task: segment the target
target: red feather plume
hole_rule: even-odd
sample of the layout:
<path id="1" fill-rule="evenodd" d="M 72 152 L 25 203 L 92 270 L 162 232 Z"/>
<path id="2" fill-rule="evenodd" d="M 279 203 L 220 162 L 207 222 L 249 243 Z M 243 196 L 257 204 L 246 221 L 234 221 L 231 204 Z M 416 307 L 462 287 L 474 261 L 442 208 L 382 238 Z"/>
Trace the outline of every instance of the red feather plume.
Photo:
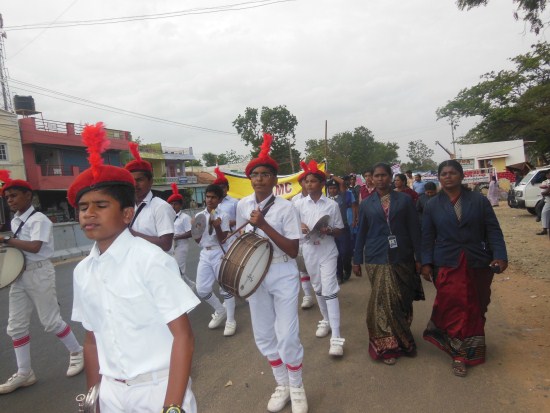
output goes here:
<path id="1" fill-rule="evenodd" d="M 263 142 L 261 146 L 260 151 L 258 158 L 264 158 L 268 156 L 271 149 L 271 146 L 273 138 L 271 134 L 265 133 L 263 135 Z"/>
<path id="2" fill-rule="evenodd" d="M 216 166 L 214 170 L 215 173 L 218 179 L 222 179 L 226 177 L 225 176 L 224 173 L 220 170 L 219 166 Z"/>
<path id="3" fill-rule="evenodd" d="M 171 182 L 171 186 L 173 195 L 179 195 L 179 192 L 177 184 L 173 182 L 172 184 Z"/>
<path id="4" fill-rule="evenodd" d="M 89 155 L 88 159 L 91 169 L 94 181 L 99 177 L 99 169 L 103 164 L 103 159 L 101 155 L 108 147 L 110 143 L 106 136 L 106 133 L 103 122 L 99 122 L 94 125 L 86 125 L 82 132 L 82 142 L 86 145 Z"/>
<path id="5" fill-rule="evenodd" d="M 10 171 L 8 170 L 0 170 L 0 181 L 4 182 L 6 184 L 10 181 L 11 181 L 10 175 Z"/>
<path id="6" fill-rule="evenodd" d="M 309 169 L 307 164 L 303 161 L 300 161 L 300 165 L 304 172 L 308 172 Z"/>
<path id="7" fill-rule="evenodd" d="M 139 146 L 137 143 L 133 142 L 129 142 L 129 148 L 130 152 L 136 161 L 141 161 L 142 159 L 139 152 Z"/>
<path id="8" fill-rule="evenodd" d="M 313 172 L 314 171 L 318 171 L 318 166 L 317 162 L 313 159 L 309 162 L 308 166 L 308 170 Z"/>

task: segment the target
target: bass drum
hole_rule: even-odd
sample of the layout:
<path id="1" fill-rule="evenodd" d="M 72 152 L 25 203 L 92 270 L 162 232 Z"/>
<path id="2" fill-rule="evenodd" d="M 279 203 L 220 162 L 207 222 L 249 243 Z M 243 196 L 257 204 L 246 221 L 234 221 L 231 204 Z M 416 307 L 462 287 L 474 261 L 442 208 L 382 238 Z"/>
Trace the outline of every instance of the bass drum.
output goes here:
<path id="1" fill-rule="evenodd" d="M 273 254 L 273 248 L 271 244 L 267 239 L 252 232 L 248 232 L 240 236 L 234 241 L 222 260 L 220 267 L 218 278 L 219 284 L 227 291 L 240 298 L 246 298 L 253 294 L 265 277 L 269 269 Z"/>
<path id="2" fill-rule="evenodd" d="M 0 289 L 7 287 L 11 284 L 24 272 L 25 266 L 25 257 L 22 251 L 16 248 L 8 246 L 0 246 Z"/>

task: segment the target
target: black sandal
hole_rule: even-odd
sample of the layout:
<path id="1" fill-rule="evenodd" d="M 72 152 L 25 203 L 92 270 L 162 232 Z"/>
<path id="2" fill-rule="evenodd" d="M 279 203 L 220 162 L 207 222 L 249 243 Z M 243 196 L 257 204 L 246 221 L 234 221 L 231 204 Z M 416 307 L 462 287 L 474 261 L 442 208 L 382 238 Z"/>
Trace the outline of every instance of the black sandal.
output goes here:
<path id="1" fill-rule="evenodd" d="M 458 360 L 453 360 L 452 365 L 452 371 L 455 376 L 461 377 L 465 377 L 467 374 L 466 364 L 462 361 Z"/>

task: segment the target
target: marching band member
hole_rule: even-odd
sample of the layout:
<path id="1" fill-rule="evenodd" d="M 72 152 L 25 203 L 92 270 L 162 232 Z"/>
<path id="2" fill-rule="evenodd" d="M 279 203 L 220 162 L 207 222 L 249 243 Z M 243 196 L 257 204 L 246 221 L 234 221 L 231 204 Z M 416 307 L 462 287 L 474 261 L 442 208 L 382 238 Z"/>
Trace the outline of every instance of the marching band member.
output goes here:
<path id="1" fill-rule="evenodd" d="M 236 211 L 238 200 L 232 197 L 227 194 L 229 189 L 229 183 L 223 172 L 217 166 L 214 170 L 217 177 L 212 184 L 217 185 L 221 188 L 223 192 L 223 196 L 217 208 L 225 212 L 229 217 L 229 222 L 231 232 L 235 231 L 236 219 Z M 226 240 L 226 245 L 230 246 L 230 243 L 236 238 L 232 237 L 228 240 Z"/>
<path id="2" fill-rule="evenodd" d="M 215 311 L 208 326 L 211 330 L 217 328 L 226 320 L 224 332 L 224 336 L 232 336 L 236 333 L 235 308 L 236 304 L 234 296 L 222 288 L 221 293 L 224 300 L 224 305 L 213 292 L 213 287 L 218 275 L 224 252 L 221 246 L 229 232 L 229 216 L 218 207 L 224 191 L 217 185 L 211 184 L 205 190 L 206 209 L 196 214 L 195 219 L 200 215 L 205 215 L 207 224 L 201 238 L 195 241 L 202 247 L 196 277 L 196 287 L 198 296 L 209 304 Z"/>
<path id="3" fill-rule="evenodd" d="M 302 309 L 306 309 L 311 308 L 314 304 L 314 300 L 312 296 L 312 292 L 311 279 L 307 271 L 299 270 L 300 278 L 302 289 L 304 293 L 301 306 Z M 303 181 L 305 177 L 305 170 L 297 178 L 301 188 L 301 192 L 294 196 L 291 201 L 295 207 L 296 202 L 303 198 L 307 197 L 307 192 L 303 184 Z M 302 241 L 300 238 L 300 246 L 299 255 L 302 255 Z M 304 162 L 300 162 L 302 168 L 307 167 Z"/>
<path id="4" fill-rule="evenodd" d="M 304 179 L 304 185 L 308 193 L 307 197 L 297 202 L 296 207 L 299 213 L 302 226 L 302 233 L 307 234 L 313 230 L 319 219 L 327 215 L 329 217 L 327 225 L 319 229 L 320 236 L 315 236 L 305 240 L 302 245 L 305 263 L 311 277 L 311 281 L 316 294 L 319 308 L 323 318 L 317 326 L 316 337 L 325 337 L 332 329 L 332 336 L 330 342 L 329 354 L 333 356 L 343 356 L 343 347 L 345 339 L 340 336 L 340 312 L 338 296 L 339 287 L 336 275 L 337 271 L 338 251 L 334 238 L 339 236 L 344 226 L 338 204 L 324 195 L 323 190 L 326 177 L 325 173 L 319 169 L 315 161 L 311 160 L 307 167 Z"/>
<path id="5" fill-rule="evenodd" d="M 99 383 L 99 406 L 102 413 L 142 412 L 147 413 L 196 413 L 197 407 L 191 388 L 190 376 L 194 339 L 187 313 L 200 303 L 186 284 L 181 280 L 175 260 L 152 243 L 132 235 L 128 227 L 134 215 L 135 195 L 134 179 L 131 173 L 122 168 L 103 164 L 101 156 L 106 140 L 103 124 L 87 125 L 82 133 L 84 143 L 88 146 L 91 167 L 77 177 L 68 190 L 68 199 L 71 205 L 78 208 L 80 224 L 87 237 L 95 241 L 89 256 L 80 262 L 74 270 L 74 287 L 73 320 L 81 322 L 86 331 L 84 347 L 87 384 L 89 388 Z"/>
<path id="6" fill-rule="evenodd" d="M 5 383 L 0 385 L 0 394 L 10 393 L 18 388 L 32 386 L 37 380 L 31 366 L 30 341 L 29 328 L 33 305 L 36 309 L 40 320 L 46 331 L 55 333 L 70 353 L 70 363 L 66 375 L 70 377 L 79 374 L 84 368 L 83 350 L 70 327 L 61 317 L 56 292 L 54 267 L 50 260 L 54 251 L 52 223 L 47 217 L 32 206 L 32 187 L 24 180 L 10 179 L 10 171 L 0 169 L 0 181 L 4 182 L 1 192 L 6 199 L 9 207 L 15 214 L 10 226 L 14 232 L 14 237 L 3 237 L 3 244 L 20 249 L 25 256 L 26 266 L 22 275 L 11 285 L 9 295 L 9 314 L 7 332 L 12 339 L 16 357 L 18 369 Z"/>
<path id="7" fill-rule="evenodd" d="M 298 214 L 291 202 L 273 195 L 273 190 L 277 182 L 278 163 L 269 156 L 272 138 L 270 134 L 264 134 L 264 140 L 258 157 L 249 162 L 245 171 L 246 175 L 251 181 L 254 193 L 240 200 L 237 207 L 237 227 L 241 226 L 248 222 L 245 231 L 256 231 L 257 234 L 268 238 L 273 247 L 273 258 L 265 278 L 254 293 L 248 298 L 255 341 L 260 352 L 268 359 L 274 374 L 277 386 L 268 403 L 267 408 L 271 413 L 281 411 L 290 399 L 293 413 L 307 413 L 308 405 L 302 379 L 303 348 L 299 338 L 298 301 L 299 287 L 298 270 L 294 259 L 298 254 L 300 234 L 300 224 Z"/>
<path id="8" fill-rule="evenodd" d="M 136 202 L 134 219 L 129 226 L 132 235 L 140 237 L 160 247 L 167 252 L 171 250 L 173 241 L 175 213 L 171 206 L 165 201 L 158 197 L 154 196 L 151 190 L 153 182 L 153 170 L 150 163 L 142 159 L 139 153 L 137 144 L 133 142 L 129 142 L 129 150 L 135 159 L 125 164 L 125 169 L 129 171 L 135 179 L 136 191 Z"/>
<path id="9" fill-rule="evenodd" d="M 176 183 L 171 183 L 173 194 L 166 200 L 172 207 L 176 215 L 174 222 L 174 257 L 178 263 L 182 277 L 187 282 L 191 281 L 186 277 L 186 260 L 189 246 L 188 241 L 191 236 L 191 218 L 186 213 L 182 211 L 183 205 L 183 196 L 180 194 Z"/>

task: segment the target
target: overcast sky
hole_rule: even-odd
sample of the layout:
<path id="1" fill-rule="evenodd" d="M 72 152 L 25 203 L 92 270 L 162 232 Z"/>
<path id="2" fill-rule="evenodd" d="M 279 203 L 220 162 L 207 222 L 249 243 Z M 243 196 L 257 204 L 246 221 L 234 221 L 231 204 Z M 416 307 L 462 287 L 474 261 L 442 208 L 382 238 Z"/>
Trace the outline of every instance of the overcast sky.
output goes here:
<path id="1" fill-rule="evenodd" d="M 13 26 L 47 22 L 84 20 L 155 14 L 251 2 L 247 0 L 181 0 L 175 1 L 85 0 L 11 0 L 0 5 L 7 34 L 5 41 L 8 71 L 12 79 L 130 111 L 234 134 L 220 134 L 149 121 L 95 109 L 38 94 L 39 90 L 11 82 L 11 94 L 33 95 L 38 109 L 45 119 L 79 123 L 103 121 L 111 128 L 130 131 L 145 142 L 161 142 L 167 146 L 192 147 L 198 158 L 205 152 L 221 153 L 232 148 L 241 154 L 249 153 L 232 126 L 232 121 L 248 107 L 285 105 L 298 118 L 297 139 L 298 149 L 303 150 L 306 140 L 324 137 L 324 122 L 328 120 L 328 136 L 363 126 L 372 130 L 377 140 L 398 142 L 400 159 L 407 162 L 406 151 L 408 141 L 421 139 L 434 150 L 436 162 L 445 159 L 446 154 L 434 144 L 437 139 L 452 149 L 450 128 L 444 120 L 436 121 L 435 110 L 457 95 L 460 89 L 474 85 L 483 73 L 512 67 L 507 58 L 529 51 L 530 45 L 545 38 L 544 34 L 537 39 L 524 24 L 513 19 L 513 0 L 491 0 L 489 5 L 466 12 L 457 9 L 455 0 L 307 0 L 285 1 L 248 9 L 115 24 L 36 30 L 9 30 Z M 465 133 L 473 123 L 464 121 L 455 136 Z"/>

